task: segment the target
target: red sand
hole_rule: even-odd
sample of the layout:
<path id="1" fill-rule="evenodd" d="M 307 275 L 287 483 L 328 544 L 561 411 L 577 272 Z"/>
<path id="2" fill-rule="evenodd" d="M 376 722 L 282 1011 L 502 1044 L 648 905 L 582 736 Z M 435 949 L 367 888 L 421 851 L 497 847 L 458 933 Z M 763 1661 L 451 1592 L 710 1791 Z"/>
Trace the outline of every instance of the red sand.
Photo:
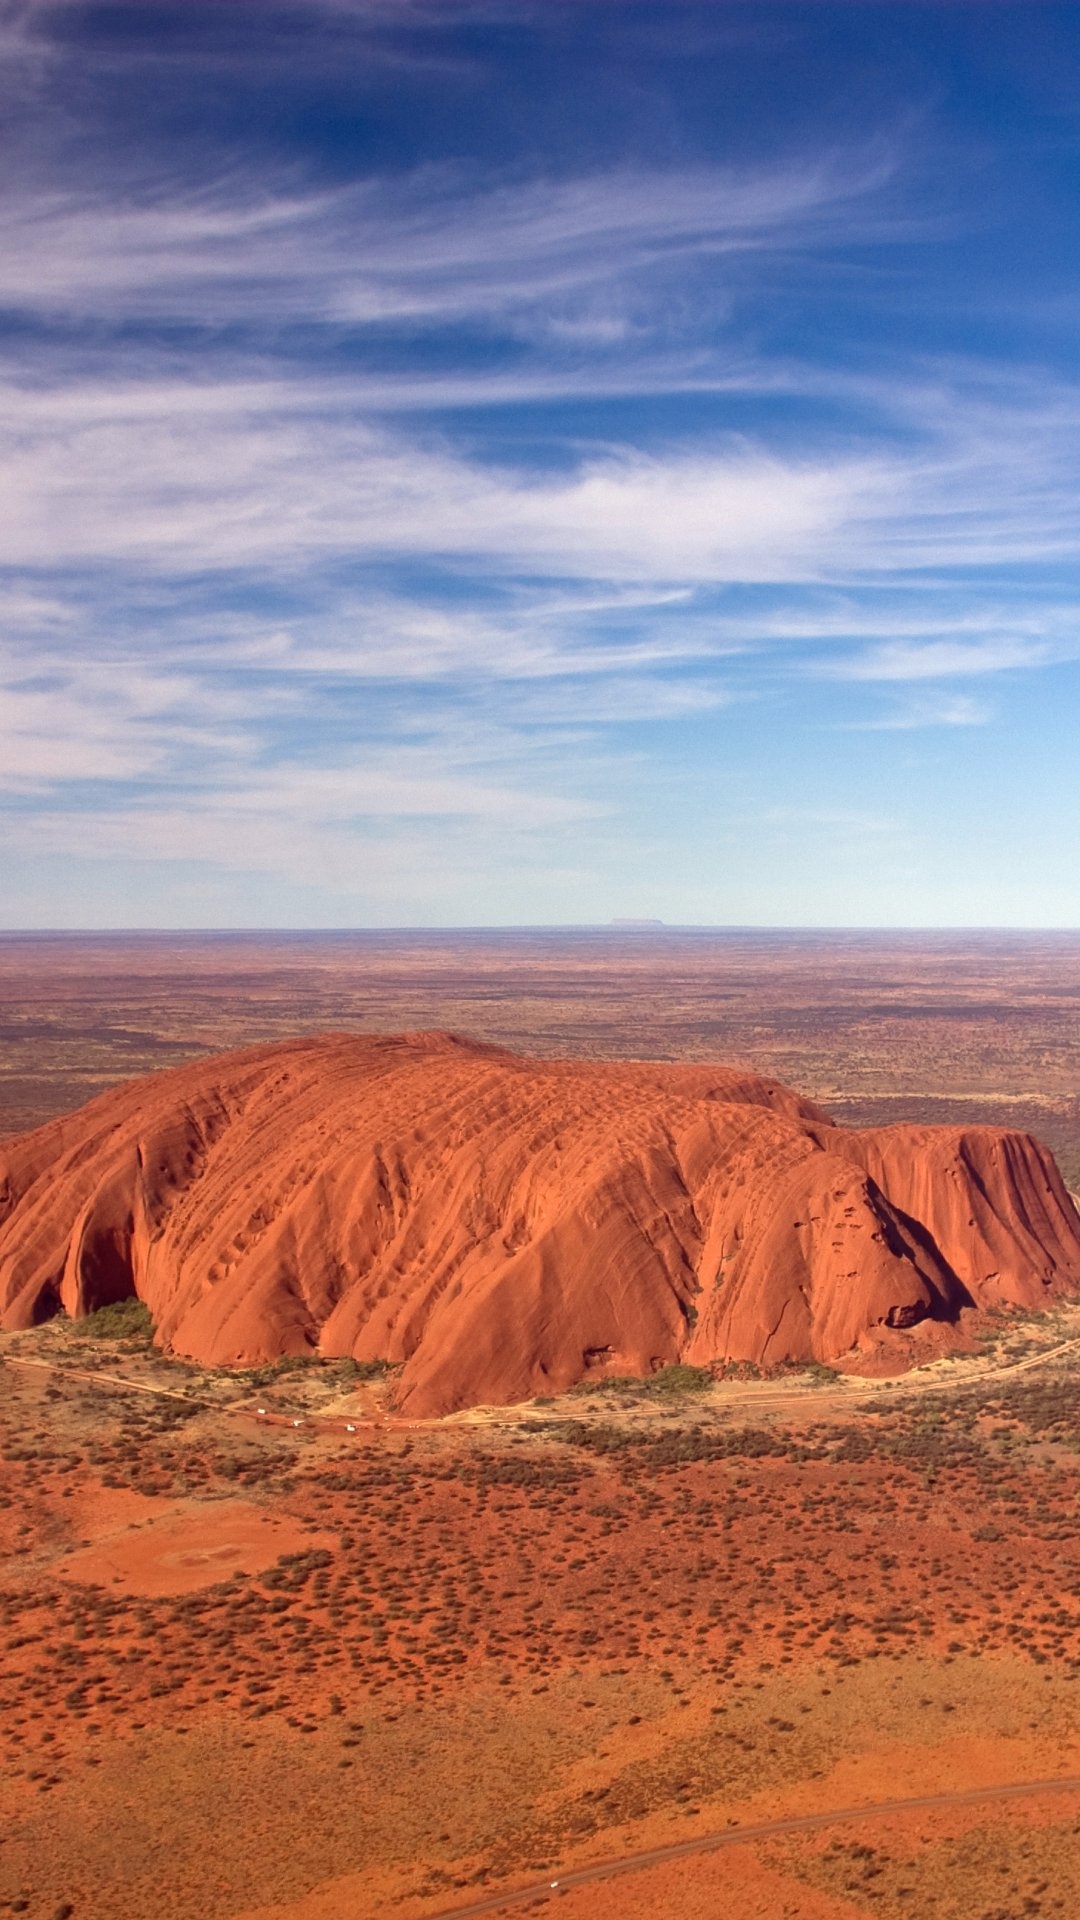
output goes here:
<path id="1" fill-rule="evenodd" d="M 160 1513 L 160 1502 L 144 1502 L 154 1513 L 142 1525 L 130 1522 L 121 1530 L 106 1531 L 90 1545 L 55 1562 L 54 1572 L 78 1583 L 118 1585 L 125 1591 L 145 1595 L 181 1594 L 196 1591 L 241 1573 L 254 1574 L 273 1566 L 281 1555 L 328 1545 L 331 1537 L 318 1535 L 287 1516 L 277 1517 L 246 1502 L 226 1500 L 213 1505 L 185 1503 Z"/>
<path id="2" fill-rule="evenodd" d="M 162 1346 L 213 1365 L 250 1364 L 305 1350 L 401 1364 L 399 1407 L 416 1416 L 562 1391 L 589 1373 L 643 1374 L 674 1361 L 864 1360 L 886 1346 L 902 1366 L 916 1340 L 935 1343 L 965 1308 L 1038 1307 L 1080 1282 L 1080 1222 L 1049 1153 L 1028 1135 L 989 1128 L 902 1127 L 851 1133 L 782 1085 L 736 1069 L 635 1063 L 537 1062 L 435 1033 L 377 1039 L 338 1035 L 231 1054 L 131 1083 L 0 1149 L 0 1323 L 24 1328 L 62 1306 L 76 1315 L 135 1292 L 150 1305 Z"/>

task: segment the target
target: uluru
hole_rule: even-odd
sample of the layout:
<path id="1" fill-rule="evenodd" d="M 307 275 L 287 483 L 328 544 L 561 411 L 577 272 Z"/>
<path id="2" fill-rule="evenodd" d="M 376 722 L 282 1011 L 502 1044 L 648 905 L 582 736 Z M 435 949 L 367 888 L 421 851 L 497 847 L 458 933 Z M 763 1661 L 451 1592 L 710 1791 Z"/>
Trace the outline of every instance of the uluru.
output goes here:
<path id="1" fill-rule="evenodd" d="M 1037 1308 L 1080 1289 L 1080 1220 L 1049 1152 L 1029 1134 L 988 1127 L 839 1128 L 819 1107 L 776 1082 L 727 1066 L 525 1058 L 446 1033 L 370 1037 L 338 1033 L 216 1056 L 116 1087 L 73 1114 L 0 1144 L 0 1324 L 13 1330 L 136 1295 L 148 1305 L 161 1349 L 214 1366 L 249 1366 L 304 1351 L 393 1363 L 397 1406 L 418 1418 L 560 1392 L 590 1375 L 646 1375 L 671 1362 L 860 1362 L 883 1353 L 901 1367 L 964 1317 L 998 1308 Z"/>

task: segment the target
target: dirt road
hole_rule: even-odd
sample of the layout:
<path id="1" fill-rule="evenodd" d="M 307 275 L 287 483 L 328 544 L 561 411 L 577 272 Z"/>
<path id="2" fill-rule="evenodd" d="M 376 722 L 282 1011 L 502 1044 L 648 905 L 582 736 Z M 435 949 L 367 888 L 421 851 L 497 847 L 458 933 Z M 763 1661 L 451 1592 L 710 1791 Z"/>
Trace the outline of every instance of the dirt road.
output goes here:
<path id="1" fill-rule="evenodd" d="M 604 1879 L 760 1840 L 871 1819 L 984 1804 L 988 1805 L 1045 1794 L 1080 1793 L 1080 1777 L 1068 1777 L 925 1795 L 824 1812 L 788 1816 L 751 1825 L 729 1827 L 719 1832 L 612 1858 L 544 1878 L 512 1890 L 486 1895 L 468 1904 L 447 1908 L 429 1916 L 427 1920 L 477 1920 L 481 1916 L 508 1912 L 529 1903 Z"/>
<path id="2" fill-rule="evenodd" d="M 762 1390 L 751 1387 L 724 1394 L 722 1410 L 777 1412 L 786 1408 L 818 1410 L 848 1405 L 854 1413 L 856 1394 L 862 1402 L 880 1397 L 884 1408 L 889 1405 L 888 1391 L 904 1396 L 975 1391 L 1080 1349 L 1080 1338 L 1074 1338 L 1016 1360 L 952 1380 L 938 1377 L 900 1376 L 888 1382 L 858 1380 L 836 1388 L 793 1385 Z M 84 1370 L 37 1356 L 18 1356 L 8 1352 L 3 1357 L 7 1365 L 44 1370 L 95 1385 L 108 1385 L 156 1397 L 171 1399 L 228 1416 L 257 1419 L 271 1425 L 362 1433 L 441 1428 L 445 1423 L 439 1418 L 408 1420 L 389 1414 L 352 1416 L 308 1414 L 297 1417 L 283 1413 L 261 1412 L 249 1397 L 229 1402 L 211 1401 L 188 1392 L 124 1378 L 102 1371 Z M 499 1415 L 517 1418 L 521 1408 L 490 1409 L 490 1419 L 462 1424 L 499 1424 Z"/>

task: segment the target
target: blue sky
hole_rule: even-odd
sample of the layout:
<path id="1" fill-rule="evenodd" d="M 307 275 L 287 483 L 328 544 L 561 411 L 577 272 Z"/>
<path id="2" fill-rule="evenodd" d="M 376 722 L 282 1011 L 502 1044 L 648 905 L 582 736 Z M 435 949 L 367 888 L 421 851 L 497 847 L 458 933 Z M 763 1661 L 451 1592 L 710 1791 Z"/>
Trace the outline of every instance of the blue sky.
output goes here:
<path id="1" fill-rule="evenodd" d="M 1080 5 L 633 4 L 633 0 L 184 0 L 178 5 L 8 2 L 0 19 L 0 926 L 370 926 L 593 922 L 634 915 L 705 925 L 1079 925 Z"/>

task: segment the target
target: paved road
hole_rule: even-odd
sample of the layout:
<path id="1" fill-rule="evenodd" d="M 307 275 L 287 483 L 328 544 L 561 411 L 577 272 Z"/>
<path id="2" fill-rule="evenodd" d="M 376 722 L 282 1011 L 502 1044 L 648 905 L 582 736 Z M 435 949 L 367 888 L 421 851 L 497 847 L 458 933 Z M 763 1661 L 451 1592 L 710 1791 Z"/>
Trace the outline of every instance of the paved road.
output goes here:
<path id="1" fill-rule="evenodd" d="M 719 1832 L 613 1858 L 540 1879 L 517 1889 L 490 1894 L 467 1904 L 447 1908 L 427 1916 L 427 1920 L 474 1920 L 478 1917 L 508 1912 L 531 1902 L 603 1879 L 765 1839 L 868 1819 L 996 1803 L 1054 1793 L 1080 1793 L 1080 1776 L 1016 1783 L 899 1799 L 838 1810 L 789 1816 L 751 1825 L 729 1827 Z"/>

